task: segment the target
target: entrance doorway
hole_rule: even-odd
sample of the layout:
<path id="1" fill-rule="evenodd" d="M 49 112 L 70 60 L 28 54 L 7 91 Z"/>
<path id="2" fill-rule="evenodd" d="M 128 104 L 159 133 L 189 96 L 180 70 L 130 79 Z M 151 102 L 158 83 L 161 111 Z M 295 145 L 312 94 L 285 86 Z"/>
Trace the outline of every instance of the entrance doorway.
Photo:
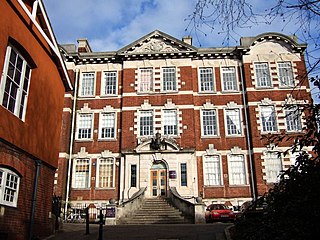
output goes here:
<path id="1" fill-rule="evenodd" d="M 150 172 L 150 176 L 151 196 L 154 197 L 162 196 L 166 196 L 167 190 L 167 170 L 165 164 L 161 163 L 157 164 L 154 164 L 151 169 Z"/>

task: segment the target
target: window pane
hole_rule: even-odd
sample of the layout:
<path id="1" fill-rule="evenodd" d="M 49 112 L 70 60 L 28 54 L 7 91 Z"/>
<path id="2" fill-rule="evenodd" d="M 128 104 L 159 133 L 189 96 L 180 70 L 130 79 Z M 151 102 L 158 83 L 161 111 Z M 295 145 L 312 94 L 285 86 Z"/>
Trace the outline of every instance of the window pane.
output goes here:
<path id="1" fill-rule="evenodd" d="M 206 156 L 204 159 L 204 177 L 205 185 L 221 185 L 221 177 L 220 160 L 219 156 Z"/>
<path id="2" fill-rule="evenodd" d="M 115 114 L 113 113 L 102 113 L 101 116 L 101 136 L 99 137 L 104 138 L 115 138 Z"/>
<path id="3" fill-rule="evenodd" d="M 144 69 L 140 69 L 140 84 L 139 91 L 142 92 L 148 92 L 153 90 L 153 69 L 151 68 L 146 68 Z"/>
<path id="4" fill-rule="evenodd" d="M 200 74 L 200 91 L 214 91 L 213 69 L 211 68 L 199 68 Z"/>
<path id="5" fill-rule="evenodd" d="M 167 68 L 163 68 L 163 90 L 166 91 L 176 91 L 176 71 L 174 67 L 169 67 Z"/>
<path id="6" fill-rule="evenodd" d="M 75 161 L 75 165 L 74 184 L 73 188 L 88 188 L 89 186 L 89 159 L 76 159 Z"/>
<path id="7" fill-rule="evenodd" d="M 8 49 L 8 53 L 6 56 L 6 60 L 8 63 L 8 67 L 6 70 L 5 77 L 2 79 L 6 79 L 0 84 L 4 86 L 4 91 L 3 96 L 1 104 L 10 111 L 21 119 L 23 119 L 26 108 L 27 97 L 31 73 L 31 68 L 18 52 L 16 52 L 13 48 L 9 46 Z"/>
<path id="8" fill-rule="evenodd" d="M 95 73 L 84 73 L 82 74 L 81 91 L 81 96 L 93 96 L 94 94 L 94 81 Z"/>
<path id="9" fill-rule="evenodd" d="M 271 131 L 273 132 L 277 131 L 277 129 L 276 116 L 275 111 L 273 106 L 262 106 L 261 109 L 261 114 L 262 128 L 263 132 L 267 132 Z"/>
<path id="10" fill-rule="evenodd" d="M 99 183 L 98 187 L 103 188 L 109 187 L 113 187 L 113 172 L 114 166 L 113 168 L 114 163 L 114 159 L 112 158 L 106 158 L 104 159 L 99 159 Z"/>
<path id="11" fill-rule="evenodd" d="M 245 185 L 246 183 L 246 173 L 245 169 L 244 156 L 242 155 L 230 155 L 229 164 L 230 165 L 229 168 L 230 172 L 229 173 L 229 180 L 230 185 Z"/>
<path id="12" fill-rule="evenodd" d="M 230 135 L 240 135 L 241 133 L 241 128 L 240 123 L 241 125 L 240 118 L 240 113 L 239 109 L 227 109 L 229 110 L 225 110 L 226 115 L 227 129 L 227 134 Z"/>
<path id="13" fill-rule="evenodd" d="M 153 135 L 153 115 L 152 111 L 141 111 L 140 114 L 140 136 L 148 136 Z"/>
<path id="14" fill-rule="evenodd" d="M 91 138 L 92 130 L 92 114 L 79 114 L 78 127 L 78 139 L 89 139 Z"/>
<path id="15" fill-rule="evenodd" d="M 236 91 L 237 89 L 237 84 L 236 86 L 237 81 L 236 80 L 236 76 L 235 67 L 223 67 L 222 69 L 221 67 L 222 73 L 223 85 L 223 89 L 226 91 Z"/>
<path id="16" fill-rule="evenodd" d="M 104 82 L 103 86 L 104 86 L 102 93 L 104 95 L 115 95 L 116 93 L 117 74 L 117 72 L 115 71 L 111 71 L 113 72 L 105 72 L 104 75 Z"/>
<path id="17" fill-rule="evenodd" d="M 282 166 L 281 159 L 278 153 L 276 152 L 267 152 L 266 155 L 265 162 L 266 178 L 268 183 L 272 183 L 277 182 L 279 173 L 282 169 Z"/>
<path id="18" fill-rule="evenodd" d="M 301 117 L 301 112 L 297 109 L 289 109 L 291 110 L 286 110 L 285 113 L 286 123 L 287 131 L 295 132 L 300 131 L 302 130 Z"/>
<path id="19" fill-rule="evenodd" d="M 216 110 L 204 110 L 202 113 L 203 132 L 204 136 L 213 136 L 217 135 L 217 123 L 216 114 Z"/>
<path id="20" fill-rule="evenodd" d="M 187 164 L 185 163 L 181 163 L 181 186 L 187 186 Z"/>
<path id="21" fill-rule="evenodd" d="M 293 87 L 294 85 L 294 80 L 292 67 L 290 62 L 281 62 L 283 63 L 278 63 L 279 78 L 280 86 L 284 86 Z"/>
<path id="22" fill-rule="evenodd" d="M 165 110 L 164 113 L 164 120 L 163 118 L 164 124 L 164 134 L 167 135 L 177 135 L 177 111 L 175 110 Z"/>
<path id="23" fill-rule="evenodd" d="M 270 87 L 272 86 L 271 81 L 269 69 L 268 63 L 256 63 L 255 66 L 256 79 L 257 87 Z"/>
<path id="24" fill-rule="evenodd" d="M 137 165 L 131 165 L 131 187 L 137 187 L 137 182 L 136 184 L 137 178 Z"/>

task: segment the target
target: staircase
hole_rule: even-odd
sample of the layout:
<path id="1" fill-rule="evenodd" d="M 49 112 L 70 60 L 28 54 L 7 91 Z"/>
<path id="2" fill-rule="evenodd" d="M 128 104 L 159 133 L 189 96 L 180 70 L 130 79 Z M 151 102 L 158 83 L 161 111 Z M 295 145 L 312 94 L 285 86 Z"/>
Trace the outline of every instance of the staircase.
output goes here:
<path id="1" fill-rule="evenodd" d="M 193 223 L 190 219 L 185 218 L 179 210 L 169 204 L 167 200 L 163 198 L 152 198 L 148 199 L 144 199 L 139 209 L 129 215 L 122 216 L 119 222 L 121 224 L 174 224 Z"/>

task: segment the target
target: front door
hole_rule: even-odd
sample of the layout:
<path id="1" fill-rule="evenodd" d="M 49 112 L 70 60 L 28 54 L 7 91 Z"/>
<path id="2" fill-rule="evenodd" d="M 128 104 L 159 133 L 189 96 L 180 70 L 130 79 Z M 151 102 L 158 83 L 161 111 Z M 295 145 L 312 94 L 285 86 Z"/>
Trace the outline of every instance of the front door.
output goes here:
<path id="1" fill-rule="evenodd" d="M 151 196 L 154 197 L 162 196 L 166 196 L 167 182 L 167 173 L 166 169 L 151 169 Z"/>

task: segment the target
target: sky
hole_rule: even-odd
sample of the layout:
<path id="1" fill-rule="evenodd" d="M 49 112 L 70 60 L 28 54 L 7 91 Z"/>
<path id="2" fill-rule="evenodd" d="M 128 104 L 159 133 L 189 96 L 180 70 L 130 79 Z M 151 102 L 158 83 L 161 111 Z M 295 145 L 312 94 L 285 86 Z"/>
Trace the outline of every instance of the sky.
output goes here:
<path id="1" fill-rule="evenodd" d="M 224 41 L 225 34 L 218 34 L 222 30 L 218 28 L 212 30 L 203 26 L 200 31 L 194 32 L 189 24 L 188 18 L 195 10 L 197 0 L 43 0 L 48 15 L 55 35 L 59 44 L 76 43 L 78 38 L 87 38 L 93 51 L 115 51 L 122 48 L 155 30 L 159 30 L 181 40 L 185 36 L 191 35 L 193 38 L 193 45 L 197 47 L 211 47 L 234 46 L 239 45 L 240 36 L 255 36 L 264 32 L 278 32 L 290 35 L 296 33 L 296 21 L 289 22 L 275 21 L 270 24 L 251 25 L 250 27 L 239 29 L 238 34 L 234 34 L 234 38 L 228 42 Z M 271 6 L 276 1 L 254 0 L 249 0 L 256 10 L 263 10 Z M 319 93 L 313 93 L 314 96 Z"/>

